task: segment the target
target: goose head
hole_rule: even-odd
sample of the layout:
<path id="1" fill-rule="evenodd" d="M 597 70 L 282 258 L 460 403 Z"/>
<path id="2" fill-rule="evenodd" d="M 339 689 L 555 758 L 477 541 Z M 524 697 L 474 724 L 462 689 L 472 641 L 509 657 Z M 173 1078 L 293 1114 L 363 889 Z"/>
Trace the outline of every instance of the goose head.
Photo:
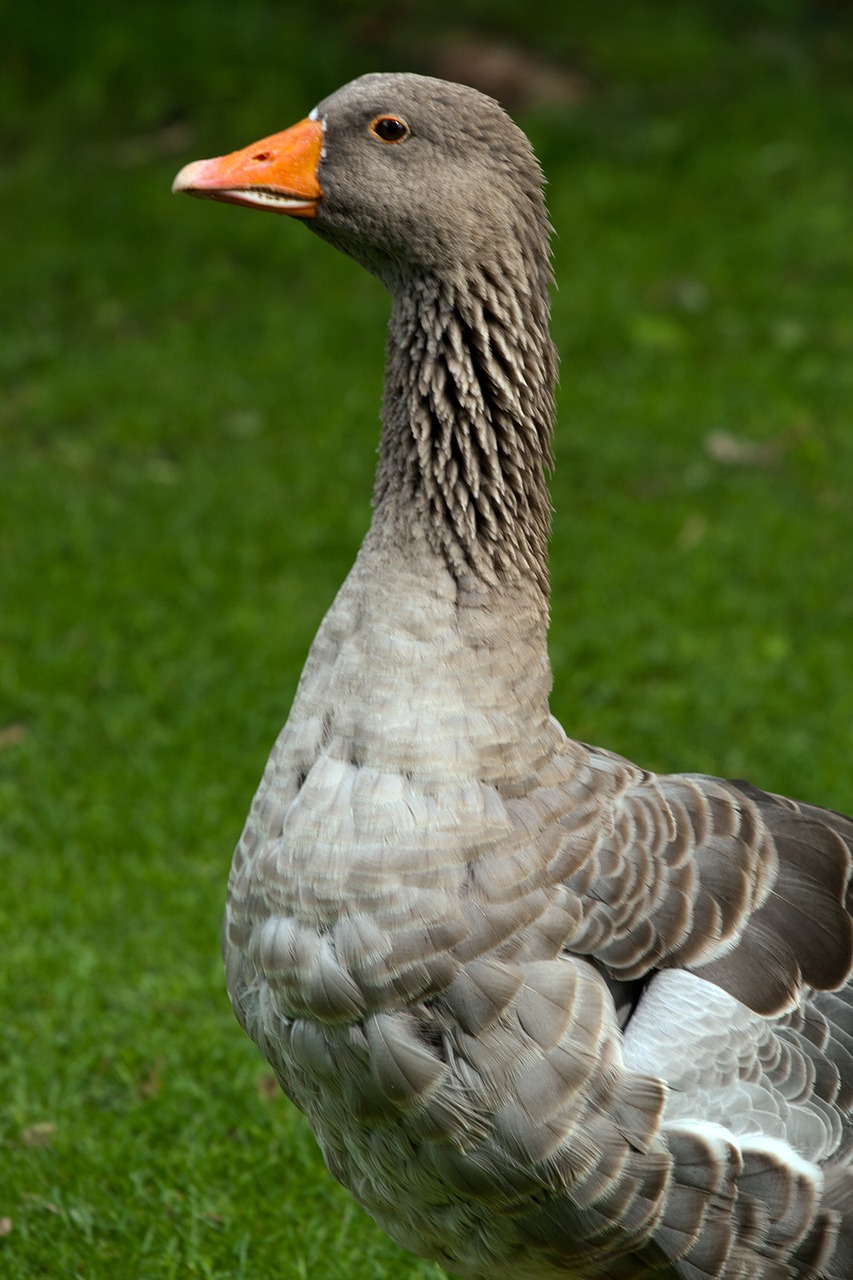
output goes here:
<path id="1" fill-rule="evenodd" d="M 371 270 L 395 294 L 414 276 L 451 280 L 515 255 L 514 248 L 531 240 L 536 244 L 532 257 L 547 258 L 548 226 L 543 202 L 541 172 L 527 138 L 495 101 L 468 87 L 408 73 L 364 75 L 323 100 L 304 121 L 229 155 L 187 165 L 176 177 L 173 190 L 208 199 L 226 201 L 300 218 L 316 233 Z"/>

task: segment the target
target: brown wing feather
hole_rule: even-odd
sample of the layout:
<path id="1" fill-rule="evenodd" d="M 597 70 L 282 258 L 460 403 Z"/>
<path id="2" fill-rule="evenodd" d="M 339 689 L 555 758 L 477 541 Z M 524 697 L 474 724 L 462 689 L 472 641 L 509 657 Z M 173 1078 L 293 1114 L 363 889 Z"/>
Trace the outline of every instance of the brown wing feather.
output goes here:
<path id="1" fill-rule="evenodd" d="M 616 979 L 632 981 L 662 966 L 688 968 L 715 983 L 757 1012 L 773 1017 L 794 1006 L 804 986 L 828 991 L 842 986 L 853 969 L 853 918 L 851 914 L 853 867 L 853 821 L 842 815 L 769 794 L 747 784 L 697 775 L 649 775 L 606 753 L 584 747 L 598 786 L 600 806 L 598 840 L 566 834 L 566 846 L 578 855 L 574 863 L 564 848 L 561 859 L 569 870 L 563 882 L 581 899 L 580 923 L 565 948 L 593 956 Z M 573 744 L 568 792 L 583 784 L 584 763 Z"/>

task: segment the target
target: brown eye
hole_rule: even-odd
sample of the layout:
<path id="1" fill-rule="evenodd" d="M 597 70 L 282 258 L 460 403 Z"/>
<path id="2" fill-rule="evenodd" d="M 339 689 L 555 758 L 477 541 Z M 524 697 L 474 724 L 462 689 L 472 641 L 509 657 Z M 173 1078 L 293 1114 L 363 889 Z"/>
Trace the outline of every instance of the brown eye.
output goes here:
<path id="1" fill-rule="evenodd" d="M 382 115 L 373 120 L 370 126 L 371 131 L 379 138 L 386 143 L 398 143 L 407 137 L 409 133 L 409 127 L 405 121 L 394 116 Z"/>

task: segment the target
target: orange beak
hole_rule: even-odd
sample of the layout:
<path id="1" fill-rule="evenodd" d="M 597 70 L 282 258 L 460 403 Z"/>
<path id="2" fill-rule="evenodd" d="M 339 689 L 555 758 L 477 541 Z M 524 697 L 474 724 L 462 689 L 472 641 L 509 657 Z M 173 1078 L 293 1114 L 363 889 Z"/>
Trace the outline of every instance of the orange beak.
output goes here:
<path id="1" fill-rule="evenodd" d="M 226 156 L 190 163 L 180 171 L 173 183 L 172 192 L 184 192 L 194 196 L 242 205 L 303 218 L 313 218 L 316 214 L 317 205 L 323 194 L 317 175 L 323 144 L 323 127 L 319 122 L 307 118 L 288 129 Z"/>

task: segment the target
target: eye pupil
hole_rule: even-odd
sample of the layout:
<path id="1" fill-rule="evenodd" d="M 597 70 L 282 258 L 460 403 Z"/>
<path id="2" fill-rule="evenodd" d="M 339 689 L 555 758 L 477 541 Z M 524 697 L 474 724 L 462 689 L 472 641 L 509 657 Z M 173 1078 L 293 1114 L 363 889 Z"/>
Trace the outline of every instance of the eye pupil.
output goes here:
<path id="1" fill-rule="evenodd" d="M 407 136 L 409 130 L 406 122 L 394 116 L 381 116 L 372 122 L 372 131 L 382 140 L 389 143 L 398 142 Z"/>

